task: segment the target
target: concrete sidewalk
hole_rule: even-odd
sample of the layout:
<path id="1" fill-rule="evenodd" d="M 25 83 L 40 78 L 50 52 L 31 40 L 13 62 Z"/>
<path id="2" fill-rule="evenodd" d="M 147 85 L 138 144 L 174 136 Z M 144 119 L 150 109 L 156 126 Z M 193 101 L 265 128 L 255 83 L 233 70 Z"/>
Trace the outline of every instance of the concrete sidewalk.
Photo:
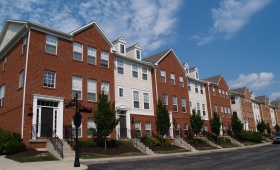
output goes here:
<path id="1" fill-rule="evenodd" d="M 111 162 L 136 161 L 135 160 L 155 159 L 159 159 L 165 157 L 170 157 L 186 155 L 196 155 L 208 153 L 219 152 L 224 152 L 234 150 L 235 150 L 258 147 L 267 145 L 271 145 L 271 143 L 262 143 L 264 144 L 260 144 L 249 146 L 243 147 L 227 148 L 210 150 L 193 152 L 178 153 L 166 154 L 145 155 L 143 156 L 121 157 L 106 158 L 90 159 L 80 159 L 80 167 L 74 167 L 74 162 L 75 158 L 74 157 L 66 158 L 62 160 L 58 161 L 33 162 L 25 163 L 20 163 L 3 157 L 0 157 L 0 170 L 50 170 L 48 169 L 55 170 L 84 170 L 88 169 L 87 165 L 94 164 L 106 163 Z"/>

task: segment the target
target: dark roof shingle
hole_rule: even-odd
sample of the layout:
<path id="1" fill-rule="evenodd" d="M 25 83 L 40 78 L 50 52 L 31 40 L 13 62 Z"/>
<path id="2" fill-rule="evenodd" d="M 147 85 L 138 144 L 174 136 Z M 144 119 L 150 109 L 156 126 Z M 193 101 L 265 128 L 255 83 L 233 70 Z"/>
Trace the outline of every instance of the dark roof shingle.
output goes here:
<path id="1" fill-rule="evenodd" d="M 218 84 L 220 79 L 222 76 L 223 75 L 218 75 L 216 76 L 204 79 L 202 80 L 210 82 L 217 84 Z"/>
<path id="2" fill-rule="evenodd" d="M 144 59 L 143 60 L 143 61 L 150 62 L 154 64 L 158 62 L 169 50 L 170 50 L 172 49 L 167 49 L 167 50 L 160 52 Z"/>

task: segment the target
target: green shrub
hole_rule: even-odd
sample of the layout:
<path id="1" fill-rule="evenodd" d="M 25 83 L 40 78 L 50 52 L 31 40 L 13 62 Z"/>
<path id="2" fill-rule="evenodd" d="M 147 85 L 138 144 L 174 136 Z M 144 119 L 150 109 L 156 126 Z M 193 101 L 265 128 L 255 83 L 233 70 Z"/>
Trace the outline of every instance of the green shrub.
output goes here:
<path id="1" fill-rule="evenodd" d="M 26 146 L 21 140 L 21 135 L 19 133 L 15 132 L 6 131 L 6 130 L 0 128 L 0 155 L 5 154 L 9 154 L 22 152 L 22 151 L 26 150 Z"/>
<path id="2" fill-rule="evenodd" d="M 97 145 L 97 143 L 91 140 L 86 141 L 80 140 L 78 141 L 79 147 L 96 147 Z"/>
<path id="3" fill-rule="evenodd" d="M 4 153 L 7 154 L 13 154 L 25 151 L 27 149 L 25 144 L 22 142 L 10 142 L 12 143 L 7 143 L 5 144 L 5 148 Z"/>
<path id="4" fill-rule="evenodd" d="M 172 146 L 172 142 L 168 139 L 165 140 L 163 145 L 167 147 L 171 147 Z"/>
<path id="5" fill-rule="evenodd" d="M 157 146 L 161 145 L 161 143 L 159 139 L 153 136 L 145 136 L 141 138 L 141 142 L 143 143 L 147 146 Z"/>
<path id="6" fill-rule="evenodd" d="M 119 146 L 121 146 L 125 148 L 133 148 L 134 147 L 132 142 L 130 141 L 125 141 L 119 140 L 117 141 Z"/>
<path id="7" fill-rule="evenodd" d="M 243 130 L 237 135 L 239 140 L 243 141 L 254 142 L 259 142 L 257 143 L 261 142 L 263 138 L 261 133 L 259 132 L 252 132 Z"/>
<path id="8" fill-rule="evenodd" d="M 227 143 L 231 143 L 231 140 L 228 138 L 226 138 L 225 141 Z"/>

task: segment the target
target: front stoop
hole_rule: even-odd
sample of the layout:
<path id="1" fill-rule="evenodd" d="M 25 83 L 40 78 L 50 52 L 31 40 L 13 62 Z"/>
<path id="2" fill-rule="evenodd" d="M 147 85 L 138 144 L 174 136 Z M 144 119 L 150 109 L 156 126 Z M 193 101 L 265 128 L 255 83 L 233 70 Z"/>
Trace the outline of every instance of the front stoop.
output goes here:
<path id="1" fill-rule="evenodd" d="M 241 147 L 245 147 L 245 145 L 232 138 L 229 136 L 222 136 L 231 140 L 231 143 L 235 144 Z"/>
<path id="2" fill-rule="evenodd" d="M 64 158 L 71 157 L 75 157 L 75 153 L 70 146 L 65 140 L 62 140 L 63 144 L 63 154 Z M 56 157 L 60 159 L 61 159 L 60 155 L 58 153 L 54 148 L 51 142 L 49 141 L 47 141 L 46 148 L 46 150 L 52 154 Z"/>
<path id="3" fill-rule="evenodd" d="M 185 149 L 189 150 L 193 152 L 197 152 L 199 150 L 197 150 L 192 146 L 184 140 L 182 138 L 178 137 L 174 138 L 174 145 L 178 146 Z"/>
<path id="4" fill-rule="evenodd" d="M 199 137 L 197 138 L 201 139 L 205 141 L 210 145 L 214 147 L 216 147 L 220 149 L 221 149 L 223 148 L 219 145 L 218 145 L 211 141 L 206 138 L 208 137 Z"/>
<path id="5" fill-rule="evenodd" d="M 150 149 L 148 148 L 150 147 L 146 147 L 139 139 L 135 138 L 130 140 L 133 142 L 135 148 L 139 150 L 143 153 L 150 155 L 154 155 L 155 153 Z"/>

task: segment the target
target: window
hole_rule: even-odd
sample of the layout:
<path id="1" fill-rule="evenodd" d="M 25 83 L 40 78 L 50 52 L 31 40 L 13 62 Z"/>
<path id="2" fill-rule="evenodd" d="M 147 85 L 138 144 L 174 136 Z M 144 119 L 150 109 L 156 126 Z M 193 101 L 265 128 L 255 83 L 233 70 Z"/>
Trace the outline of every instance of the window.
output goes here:
<path id="1" fill-rule="evenodd" d="M 149 94 L 145 92 L 143 92 L 144 104 L 144 109 L 149 109 Z"/>
<path id="2" fill-rule="evenodd" d="M 184 87 L 184 85 L 183 76 L 180 76 L 179 79 L 180 83 L 180 87 Z"/>
<path id="3" fill-rule="evenodd" d="M 176 136 L 180 136 L 180 128 L 179 123 L 175 123 L 175 134 Z"/>
<path id="4" fill-rule="evenodd" d="M 175 96 L 172 97 L 173 101 L 173 110 L 177 112 L 178 111 L 177 102 L 177 97 Z"/>
<path id="5" fill-rule="evenodd" d="M 73 136 L 77 137 L 76 136 L 76 128 L 74 124 L 74 115 L 72 118 L 72 132 Z M 82 122 L 81 125 L 78 129 L 78 137 L 82 137 Z"/>
<path id="6" fill-rule="evenodd" d="M 202 104 L 203 117 L 204 116 L 206 115 L 205 107 L 205 104 Z"/>
<path id="7" fill-rule="evenodd" d="M 221 89 L 219 89 L 219 96 L 222 97 Z"/>
<path id="8" fill-rule="evenodd" d="M 7 58 L 8 57 L 4 56 L 3 69 L 4 71 L 6 68 L 6 66 Z"/>
<path id="9" fill-rule="evenodd" d="M 132 64 L 132 75 L 134 78 L 138 78 L 138 66 L 136 64 Z"/>
<path id="10" fill-rule="evenodd" d="M 216 96 L 216 91 L 214 86 L 212 86 L 213 94 L 213 96 Z"/>
<path id="11" fill-rule="evenodd" d="M 191 91 L 191 83 L 192 82 L 188 81 L 188 90 Z"/>
<path id="12" fill-rule="evenodd" d="M 20 72 L 19 77 L 19 88 L 23 87 L 24 79 L 24 70 Z"/>
<path id="13" fill-rule="evenodd" d="M 124 74 L 124 67 L 123 60 L 117 59 L 117 73 L 120 74 Z"/>
<path id="14" fill-rule="evenodd" d="M 4 102 L 5 90 L 5 85 L 2 85 L 0 88 L 0 106 L 3 106 Z"/>
<path id="15" fill-rule="evenodd" d="M 95 65 L 96 63 L 96 49 L 91 47 L 88 47 L 88 63 L 93 64 Z"/>
<path id="16" fill-rule="evenodd" d="M 22 51 L 22 53 L 25 53 L 26 51 L 26 37 L 23 37 Z"/>
<path id="17" fill-rule="evenodd" d="M 92 130 L 90 129 L 95 129 L 96 127 L 95 122 L 94 124 L 94 119 L 92 118 L 88 118 L 87 124 L 88 136 L 88 137 L 92 137 L 90 138 L 95 137 L 97 137 L 93 135 L 95 134 L 92 134 Z"/>
<path id="18" fill-rule="evenodd" d="M 182 112 L 186 112 L 186 99 L 184 98 L 182 98 Z"/>
<path id="19" fill-rule="evenodd" d="M 226 99 L 230 98 L 228 96 L 228 91 L 226 91 Z"/>
<path id="20" fill-rule="evenodd" d="M 72 49 L 74 50 L 73 53 L 73 58 L 76 60 L 82 61 L 83 47 L 83 45 L 79 43 L 74 42 L 73 45 L 74 48 Z"/>
<path id="21" fill-rule="evenodd" d="M 201 115 L 200 104 L 198 101 L 197 106 L 197 114 L 200 115 Z"/>
<path id="22" fill-rule="evenodd" d="M 142 136 L 141 133 L 141 122 L 135 122 L 135 131 L 136 137 L 141 137 Z"/>
<path id="23" fill-rule="evenodd" d="M 49 87 L 54 88 L 55 86 L 55 72 L 48 71 L 44 71 L 44 87 Z"/>
<path id="24" fill-rule="evenodd" d="M 224 108 L 225 117 L 229 117 L 227 115 L 227 109 L 225 105 Z"/>
<path id="25" fill-rule="evenodd" d="M 143 80 L 147 80 L 147 68 L 146 67 L 142 67 L 142 78 Z"/>
<path id="26" fill-rule="evenodd" d="M 175 85 L 175 74 L 174 73 L 170 73 L 171 83 L 173 85 Z"/>
<path id="27" fill-rule="evenodd" d="M 235 99 L 235 97 L 231 97 L 231 104 L 236 104 Z"/>
<path id="28" fill-rule="evenodd" d="M 168 95 L 167 94 L 163 94 L 163 104 L 168 105 Z"/>
<path id="29" fill-rule="evenodd" d="M 101 90 L 105 92 L 108 96 L 109 99 L 109 83 L 107 82 L 101 82 Z"/>
<path id="30" fill-rule="evenodd" d="M 196 74 L 196 79 L 199 79 L 199 76 L 197 71 Z"/>
<path id="31" fill-rule="evenodd" d="M 56 54 L 57 52 L 57 37 L 49 35 L 46 35 L 46 52 L 52 54 Z"/>
<path id="32" fill-rule="evenodd" d="M 203 85 L 200 85 L 200 91 L 202 95 L 203 93 Z"/>
<path id="33" fill-rule="evenodd" d="M 146 135 L 149 136 L 151 135 L 151 123 L 150 122 L 146 122 L 145 125 L 145 127 Z"/>
<path id="34" fill-rule="evenodd" d="M 165 83 L 166 83 L 166 74 L 165 70 L 161 70 L 161 81 Z"/>
<path id="35" fill-rule="evenodd" d="M 221 107 L 221 114 L 223 118 L 224 116 L 224 109 L 223 111 L 224 107 L 222 105 Z"/>
<path id="36" fill-rule="evenodd" d="M 91 79 L 88 79 L 88 100 L 91 101 L 96 101 L 96 81 Z"/>
<path id="37" fill-rule="evenodd" d="M 199 84 L 195 83 L 195 92 L 198 93 L 198 85 Z"/>
<path id="38" fill-rule="evenodd" d="M 225 98 L 225 93 L 223 89 L 222 92 L 223 98 Z"/>
<path id="39" fill-rule="evenodd" d="M 192 113 L 192 101 L 189 101 L 190 109 L 190 113 Z"/>
<path id="40" fill-rule="evenodd" d="M 82 98 L 82 79 L 81 77 L 73 76 L 72 77 L 72 98 L 76 97 L 76 93 L 78 93 L 78 99 L 81 100 Z"/>
<path id="41" fill-rule="evenodd" d="M 141 54 L 139 50 L 136 50 L 136 55 L 137 59 L 141 59 Z"/>
<path id="42" fill-rule="evenodd" d="M 214 112 L 218 113 L 218 107 L 216 103 L 214 106 Z"/>
<path id="43" fill-rule="evenodd" d="M 186 123 L 184 123 L 184 134 L 185 136 L 189 136 L 188 131 L 188 124 Z"/>
<path id="44" fill-rule="evenodd" d="M 139 108 L 139 92 L 137 91 L 133 91 L 133 96 L 134 108 Z"/>
<path id="45" fill-rule="evenodd" d="M 109 66 L 109 53 L 104 51 L 101 51 L 101 66 L 106 67 L 108 68 Z"/>
<path id="46" fill-rule="evenodd" d="M 120 50 L 121 54 L 125 54 L 125 49 L 124 51 L 125 47 L 123 44 L 120 44 Z"/>
<path id="47" fill-rule="evenodd" d="M 118 89 L 119 97 L 123 97 L 124 95 L 124 88 L 122 87 L 118 87 Z"/>

